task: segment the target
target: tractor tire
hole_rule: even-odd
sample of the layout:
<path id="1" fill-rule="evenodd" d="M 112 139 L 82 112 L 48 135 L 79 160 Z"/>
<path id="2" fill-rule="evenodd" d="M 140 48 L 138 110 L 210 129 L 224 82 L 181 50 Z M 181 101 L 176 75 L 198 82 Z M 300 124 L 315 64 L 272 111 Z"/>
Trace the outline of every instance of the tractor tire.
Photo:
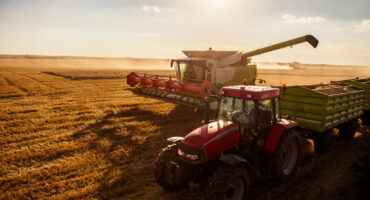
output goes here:
<path id="1" fill-rule="evenodd" d="M 282 181 L 287 178 L 294 174 L 297 168 L 300 159 L 301 145 L 301 137 L 296 129 L 292 129 L 282 134 L 275 148 L 274 152 L 271 153 L 270 163 L 271 167 L 272 177 L 278 180 Z"/>
<path id="2" fill-rule="evenodd" d="M 357 127 L 357 119 L 356 119 L 349 121 L 345 123 L 340 126 L 339 127 L 339 137 L 342 139 L 347 141 L 352 139 L 354 138 Z"/>
<path id="3" fill-rule="evenodd" d="M 154 170 L 154 174 L 156 182 L 164 189 L 169 191 L 173 191 L 181 188 L 181 186 L 177 185 L 172 181 L 169 181 L 169 177 L 174 175 L 168 168 L 168 163 L 172 161 L 176 161 L 177 159 L 177 155 L 178 145 L 176 144 L 170 144 L 160 152 L 156 161 L 155 167 Z"/>
<path id="4" fill-rule="evenodd" d="M 332 147 L 335 141 L 335 136 L 333 128 L 323 132 L 318 132 L 315 134 L 314 141 L 314 146 L 315 152 L 321 155 L 331 150 Z"/>
<path id="5" fill-rule="evenodd" d="M 218 200 L 224 200 L 228 199 L 235 200 L 240 200 L 245 199 L 249 191 L 250 185 L 250 180 L 248 172 L 246 168 L 241 166 L 237 166 L 221 163 L 217 170 L 213 172 L 212 176 L 208 180 L 208 184 L 207 199 Z"/>

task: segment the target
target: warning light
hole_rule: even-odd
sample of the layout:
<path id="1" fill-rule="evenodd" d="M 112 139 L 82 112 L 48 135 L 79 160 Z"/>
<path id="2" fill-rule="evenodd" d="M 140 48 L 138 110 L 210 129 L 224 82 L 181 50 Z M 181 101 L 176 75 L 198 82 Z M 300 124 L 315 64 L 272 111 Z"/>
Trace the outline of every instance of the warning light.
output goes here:
<path id="1" fill-rule="evenodd" d="M 283 89 L 283 97 L 285 97 L 286 88 L 286 84 L 285 83 L 282 85 Z"/>
<path id="2" fill-rule="evenodd" d="M 247 81 L 248 83 L 247 79 L 243 79 L 243 84 L 246 85 L 247 85 Z"/>

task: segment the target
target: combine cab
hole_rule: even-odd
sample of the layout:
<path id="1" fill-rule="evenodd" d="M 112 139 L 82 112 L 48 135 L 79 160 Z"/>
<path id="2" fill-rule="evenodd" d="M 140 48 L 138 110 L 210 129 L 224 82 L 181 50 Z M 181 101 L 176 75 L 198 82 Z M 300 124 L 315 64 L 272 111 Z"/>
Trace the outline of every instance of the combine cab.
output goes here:
<path id="1" fill-rule="evenodd" d="M 171 60 L 171 67 L 175 69 L 176 73 L 176 78 L 146 74 L 140 74 L 136 72 L 132 72 L 127 75 L 127 84 L 133 87 L 132 91 L 139 94 L 176 103 L 190 105 L 198 107 L 203 107 L 204 102 L 203 97 L 218 93 L 221 87 L 243 83 L 247 85 L 254 85 L 256 80 L 257 74 L 256 65 L 250 63 L 250 57 L 290 46 L 301 43 L 306 42 L 310 43 L 315 49 L 318 44 L 318 40 L 311 35 L 307 35 L 302 37 L 297 38 L 246 53 L 238 51 L 215 51 L 211 49 L 204 51 L 182 51 L 188 57 L 181 59 Z M 211 109 L 216 109 L 216 104 L 211 103 Z"/>

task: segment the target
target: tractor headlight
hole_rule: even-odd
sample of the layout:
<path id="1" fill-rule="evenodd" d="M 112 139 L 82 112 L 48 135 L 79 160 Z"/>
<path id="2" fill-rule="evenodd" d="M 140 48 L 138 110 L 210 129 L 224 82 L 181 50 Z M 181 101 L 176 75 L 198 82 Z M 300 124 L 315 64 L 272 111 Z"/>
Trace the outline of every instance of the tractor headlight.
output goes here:
<path id="1" fill-rule="evenodd" d="M 182 151 L 180 150 L 182 149 L 178 149 L 178 154 L 183 157 L 186 158 L 190 159 L 191 160 L 196 160 L 200 157 L 198 155 L 194 155 L 185 153 Z"/>

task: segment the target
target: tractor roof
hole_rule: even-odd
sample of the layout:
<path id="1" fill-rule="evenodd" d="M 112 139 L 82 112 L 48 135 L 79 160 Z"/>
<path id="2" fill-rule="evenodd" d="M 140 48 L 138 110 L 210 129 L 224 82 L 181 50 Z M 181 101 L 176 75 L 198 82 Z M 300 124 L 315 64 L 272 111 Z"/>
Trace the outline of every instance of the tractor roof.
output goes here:
<path id="1" fill-rule="evenodd" d="M 215 59 L 220 59 L 225 58 L 234 54 L 238 53 L 238 51 L 216 51 L 212 50 L 202 51 L 188 51 L 184 50 L 183 52 L 187 57 L 194 58 L 198 58 Z"/>
<path id="2" fill-rule="evenodd" d="M 235 85 L 237 86 L 232 86 L 222 87 L 220 91 L 222 95 L 227 96 L 239 98 L 251 99 L 256 100 L 260 100 L 276 98 L 280 96 L 280 90 L 277 88 L 267 87 L 263 86 L 245 85 Z"/>

